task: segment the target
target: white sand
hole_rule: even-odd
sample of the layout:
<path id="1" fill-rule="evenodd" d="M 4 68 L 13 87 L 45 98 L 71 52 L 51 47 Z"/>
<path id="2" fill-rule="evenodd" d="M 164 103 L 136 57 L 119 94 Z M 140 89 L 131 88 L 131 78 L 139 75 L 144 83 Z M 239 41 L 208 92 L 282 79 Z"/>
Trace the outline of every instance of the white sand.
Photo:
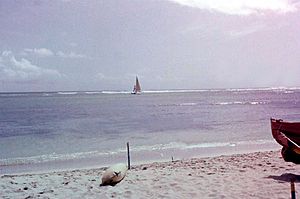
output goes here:
<path id="1" fill-rule="evenodd" d="M 194 159 L 172 162 L 148 164 L 136 166 L 127 172 L 125 179 L 114 187 L 110 186 L 100 187 L 101 178 L 104 168 L 97 169 L 81 170 L 58 172 L 54 172 L 42 174 L 6 175 L 0 177 L 0 198 L 173 198 L 240 198 L 290 198 L 290 178 L 295 177 L 296 183 L 300 181 L 300 167 L 292 163 L 286 163 L 280 156 L 280 151 L 273 151 L 269 152 L 259 152 L 247 154 Z M 296 184 L 296 191 L 300 189 L 300 185 Z"/>

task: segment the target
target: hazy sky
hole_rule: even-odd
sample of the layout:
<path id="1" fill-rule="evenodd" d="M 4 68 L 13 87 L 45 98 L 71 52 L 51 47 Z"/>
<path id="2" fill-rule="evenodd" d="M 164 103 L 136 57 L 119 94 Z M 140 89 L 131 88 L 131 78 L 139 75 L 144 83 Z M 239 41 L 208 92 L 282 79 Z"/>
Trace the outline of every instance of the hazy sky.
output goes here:
<path id="1" fill-rule="evenodd" d="M 122 0 L 48 0 L 21 1 L 7 0 L 0 0 L 0 92 L 11 91 L 44 91 L 67 90 L 131 90 L 135 79 L 135 75 L 138 75 L 143 89 L 183 89 L 255 87 L 300 86 L 300 1 L 276 0 Z"/>

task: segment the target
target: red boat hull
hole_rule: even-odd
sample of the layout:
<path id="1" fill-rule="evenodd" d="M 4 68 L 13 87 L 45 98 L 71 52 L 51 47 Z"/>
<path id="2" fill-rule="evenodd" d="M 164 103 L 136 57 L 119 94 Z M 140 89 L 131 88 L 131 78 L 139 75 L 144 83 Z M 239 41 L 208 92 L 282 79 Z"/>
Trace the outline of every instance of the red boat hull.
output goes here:
<path id="1" fill-rule="evenodd" d="M 282 120 L 271 119 L 271 124 L 272 134 L 274 138 L 279 144 L 283 146 L 282 151 L 282 155 L 285 161 L 292 162 L 297 163 L 295 164 L 300 164 L 300 122 L 285 122 Z"/>

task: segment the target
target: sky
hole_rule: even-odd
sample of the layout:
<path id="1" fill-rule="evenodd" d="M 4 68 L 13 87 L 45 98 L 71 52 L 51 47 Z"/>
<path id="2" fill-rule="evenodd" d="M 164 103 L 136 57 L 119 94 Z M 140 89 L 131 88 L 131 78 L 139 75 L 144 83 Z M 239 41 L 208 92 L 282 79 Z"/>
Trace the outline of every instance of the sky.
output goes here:
<path id="1" fill-rule="evenodd" d="M 0 92 L 53 91 L 66 91 L 131 90 L 135 81 L 135 76 L 138 76 L 143 90 L 178 89 L 241 88 L 266 87 L 300 87 L 300 0 L 162 0 L 90 0 L 86 1 L 76 0 L 0 0 Z"/>

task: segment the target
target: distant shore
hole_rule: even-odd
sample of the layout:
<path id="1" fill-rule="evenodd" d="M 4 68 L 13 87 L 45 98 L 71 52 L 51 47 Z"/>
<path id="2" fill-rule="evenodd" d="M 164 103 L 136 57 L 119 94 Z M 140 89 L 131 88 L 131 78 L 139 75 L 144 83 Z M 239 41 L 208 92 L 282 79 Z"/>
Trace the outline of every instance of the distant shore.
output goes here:
<path id="1" fill-rule="evenodd" d="M 0 194 L 0 198 L 37 198 L 41 197 L 46 198 L 290 198 L 290 179 L 294 178 L 296 182 L 300 182 L 300 178 L 298 175 L 300 167 L 292 163 L 284 162 L 280 155 L 280 151 L 271 151 L 259 152 L 203 158 L 194 158 L 186 160 L 180 160 L 165 162 L 135 165 L 127 174 L 124 180 L 119 184 L 113 187 L 100 187 L 101 179 L 104 168 L 84 169 L 65 171 L 48 172 L 37 174 L 1 175 L 0 180 L 0 186 L 2 190 Z M 296 191 L 300 189 L 296 183 Z"/>

